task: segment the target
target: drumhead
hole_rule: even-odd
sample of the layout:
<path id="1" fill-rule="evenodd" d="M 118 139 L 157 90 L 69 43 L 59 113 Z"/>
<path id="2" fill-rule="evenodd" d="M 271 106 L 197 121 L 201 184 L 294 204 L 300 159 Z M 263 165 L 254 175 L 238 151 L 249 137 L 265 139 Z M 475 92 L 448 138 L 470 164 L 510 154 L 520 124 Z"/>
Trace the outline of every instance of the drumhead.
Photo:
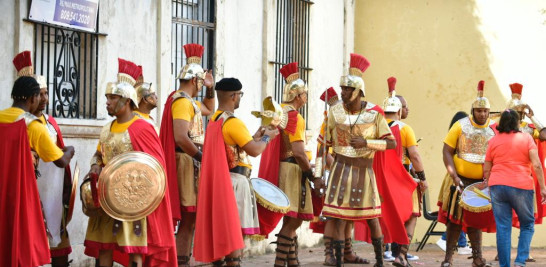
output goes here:
<path id="1" fill-rule="evenodd" d="M 256 195 L 257 200 L 259 204 L 272 211 L 284 213 L 288 212 L 290 206 L 290 202 L 286 194 L 279 188 L 268 181 L 264 179 L 260 178 L 251 178 L 250 181 L 254 191 Z"/>
<path id="2" fill-rule="evenodd" d="M 484 189 L 480 190 L 476 186 L 483 183 L 479 182 L 470 185 L 465 188 L 462 193 L 460 202 L 462 207 L 468 210 L 476 212 L 479 211 L 486 211 L 491 209 L 490 194 L 489 186 Z M 482 191 L 483 195 L 476 192 L 477 190 Z"/>

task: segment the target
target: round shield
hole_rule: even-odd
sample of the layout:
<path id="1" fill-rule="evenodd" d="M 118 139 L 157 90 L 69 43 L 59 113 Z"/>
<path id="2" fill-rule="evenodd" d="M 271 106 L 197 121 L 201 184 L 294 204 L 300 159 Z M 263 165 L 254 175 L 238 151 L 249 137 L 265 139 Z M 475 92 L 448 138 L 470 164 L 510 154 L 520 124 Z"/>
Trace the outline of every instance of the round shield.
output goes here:
<path id="1" fill-rule="evenodd" d="M 98 182 L 99 201 L 102 208 L 107 214 L 116 219 L 122 221 L 135 221 L 144 218 L 151 213 L 157 208 L 164 196 L 166 185 L 166 177 L 164 169 L 156 159 L 148 154 L 141 152 L 132 151 L 116 156 L 105 166 L 100 175 Z"/>
<path id="2" fill-rule="evenodd" d="M 252 186 L 255 193 L 258 204 L 271 211 L 276 212 L 284 213 L 288 212 L 290 206 L 290 202 L 286 194 L 279 188 L 268 181 L 264 179 L 260 178 L 251 178 L 250 181 Z"/>
<path id="3" fill-rule="evenodd" d="M 68 209 L 66 219 L 66 224 L 68 224 L 71 220 L 73 213 L 75 201 L 76 193 L 79 181 L 79 171 L 80 173 L 79 167 L 77 161 L 76 163 L 73 176 L 72 186 Z"/>

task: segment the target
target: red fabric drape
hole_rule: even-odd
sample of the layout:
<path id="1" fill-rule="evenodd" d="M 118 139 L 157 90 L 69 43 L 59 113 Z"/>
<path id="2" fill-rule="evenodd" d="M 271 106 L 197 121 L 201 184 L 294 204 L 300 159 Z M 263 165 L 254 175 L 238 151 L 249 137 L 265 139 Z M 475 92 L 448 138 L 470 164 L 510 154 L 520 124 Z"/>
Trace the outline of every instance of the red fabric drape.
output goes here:
<path id="1" fill-rule="evenodd" d="M 400 156 L 401 150 L 401 143 L 400 132 L 398 126 L 393 126 L 391 130 L 397 142 L 397 149 L 391 149 L 383 151 L 379 151 L 375 153 L 373 165 L 378 190 L 382 200 L 381 207 L 383 216 L 379 219 L 385 243 L 390 243 L 395 242 L 401 244 L 408 244 L 409 242 L 404 224 L 410 217 L 412 213 L 412 196 L 417 184 L 405 169 L 402 164 Z M 360 221 L 355 223 L 355 239 L 365 241 L 371 244 L 371 238 L 367 224 L 364 222 Z"/>
<path id="2" fill-rule="evenodd" d="M 20 120 L 9 124 L 0 123 L 0 149 L 2 157 L 0 172 L 0 210 L 2 214 L 2 220 L 0 220 L 0 266 L 16 267 L 21 266 L 37 266 L 50 263 L 50 252 L 41 210 L 41 205 L 35 177 L 25 121 Z"/>
<path id="3" fill-rule="evenodd" d="M 173 91 L 168 97 L 165 104 L 160 129 L 160 133 L 159 137 L 164 151 L 166 167 L 165 172 L 166 170 L 168 184 L 170 199 L 171 212 L 173 217 L 174 226 L 181 218 L 181 212 L 180 199 L 178 187 L 178 180 L 176 166 L 175 143 L 174 139 L 172 110 L 171 109 L 173 101 L 172 96 L 176 91 Z"/>
<path id="4" fill-rule="evenodd" d="M 206 131 L 203 152 L 201 175 L 198 194 L 195 232 L 194 243 L 194 256 L 197 261 L 204 262 L 211 262 L 219 259 L 227 255 L 236 250 L 244 248 L 244 244 L 241 229 L 241 225 L 227 161 L 227 157 L 224 148 L 224 142 L 222 132 L 223 119 L 216 121 L 210 121 Z"/>
<path id="5" fill-rule="evenodd" d="M 148 254 L 144 256 L 144 266 L 157 266 L 166 267 L 170 266 L 174 267 L 177 266 L 176 248 L 172 221 L 166 218 L 172 218 L 170 205 L 169 184 L 167 183 L 164 197 L 156 210 L 146 217 L 147 221 L 147 238 Z M 140 151 L 148 154 L 158 160 L 165 170 L 165 161 L 160 142 L 153 126 L 144 120 L 140 119 L 132 123 L 128 129 L 134 151 Z M 129 266 L 129 255 L 116 250 L 114 250 L 114 261 L 115 261 L 125 266 Z M 98 251 L 94 251 L 86 247 L 86 255 L 98 257 Z"/>

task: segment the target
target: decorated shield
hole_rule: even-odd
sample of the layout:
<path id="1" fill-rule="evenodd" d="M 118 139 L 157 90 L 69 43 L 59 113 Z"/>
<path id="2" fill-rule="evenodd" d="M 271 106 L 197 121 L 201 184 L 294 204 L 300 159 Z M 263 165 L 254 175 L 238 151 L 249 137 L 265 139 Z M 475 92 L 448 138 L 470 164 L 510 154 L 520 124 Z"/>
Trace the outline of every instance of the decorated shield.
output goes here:
<path id="1" fill-rule="evenodd" d="M 151 213 L 157 208 L 164 196 L 166 185 L 166 176 L 163 167 L 155 158 L 148 154 L 141 152 L 132 151 L 116 156 L 105 166 L 100 175 L 98 182 L 99 201 L 102 208 L 107 214 L 116 219 L 122 221 L 135 221 L 144 218 Z"/>

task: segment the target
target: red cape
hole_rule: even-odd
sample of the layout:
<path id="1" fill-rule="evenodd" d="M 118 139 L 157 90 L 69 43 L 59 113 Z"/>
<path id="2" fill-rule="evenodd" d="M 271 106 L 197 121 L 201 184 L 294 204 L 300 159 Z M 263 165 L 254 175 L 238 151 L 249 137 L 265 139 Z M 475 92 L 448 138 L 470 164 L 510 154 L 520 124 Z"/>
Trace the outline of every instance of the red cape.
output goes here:
<path id="1" fill-rule="evenodd" d="M 260 165 L 258 176 L 259 177 L 268 181 L 277 186 L 279 185 L 278 181 L 279 177 L 280 160 L 281 152 L 283 148 L 283 142 L 281 134 L 279 134 L 270 142 L 264 151 L 261 156 Z M 271 211 L 258 204 L 257 206 L 260 228 L 260 235 L 267 237 L 276 227 L 279 222 L 284 216 L 286 214 Z M 288 121 L 285 130 L 290 133 L 294 133 L 297 126 L 297 118 L 298 112 L 294 110 L 288 112 Z M 279 132 L 283 130 L 278 127 Z"/>
<path id="2" fill-rule="evenodd" d="M 172 96 L 176 91 L 173 91 L 168 97 L 165 104 L 160 129 L 160 133 L 159 137 L 161 141 L 165 157 L 167 179 L 170 197 L 170 206 L 174 224 L 181 219 L 181 209 L 178 183 L 178 179 L 176 167 L 175 142 L 174 138 L 172 109 L 171 109 L 173 101 Z"/>
<path id="3" fill-rule="evenodd" d="M 3 165 L 0 169 L 0 210 L 3 218 L 0 222 L 0 266 L 14 267 L 23 266 L 40 266 L 51 262 L 49 246 L 41 209 L 41 204 L 36 182 L 25 121 L 21 120 L 8 124 L 0 123 L 0 148 Z"/>
<path id="4" fill-rule="evenodd" d="M 64 182 L 63 187 L 63 203 L 66 205 L 70 204 L 69 203 L 70 197 L 72 189 L 72 181 L 70 165 L 67 165 L 65 168 Z M 57 133 L 57 144 L 62 150 L 65 146 L 62 134 L 58 125 L 55 119 L 51 116 L 47 116 L 47 118 L 48 122 L 52 125 Z"/>
<path id="5" fill-rule="evenodd" d="M 236 250 L 244 248 L 244 245 L 237 205 L 229 171 L 222 132 L 223 119 L 216 121 L 209 121 L 206 132 L 203 153 L 201 173 L 198 195 L 195 229 L 194 246 L 194 256 L 196 261 L 205 262 L 211 262 L 219 259 L 227 255 Z"/>
<path id="6" fill-rule="evenodd" d="M 402 165 L 401 156 L 402 151 L 400 133 L 398 126 L 393 126 L 391 130 L 396 140 L 397 144 L 396 149 L 375 152 L 373 167 L 378 188 L 382 201 L 381 205 L 382 217 L 379 219 L 385 243 L 390 243 L 395 242 L 399 244 L 408 244 L 409 242 L 404 224 L 411 216 L 413 207 L 412 202 L 412 196 L 417 184 Z M 355 224 L 355 239 L 365 241 L 371 244 L 371 236 L 368 228 L 367 223 L 360 221 Z"/>
<path id="7" fill-rule="evenodd" d="M 172 218 L 170 204 L 169 185 L 167 184 L 165 195 L 160 204 L 151 214 L 147 216 L 147 230 L 148 254 L 144 256 L 144 262 L 143 266 L 177 266 L 176 248 L 174 236 L 174 229 L 172 223 L 166 218 Z M 165 170 L 165 161 L 161 145 L 156 132 L 153 126 L 142 119 L 138 119 L 130 125 L 128 129 L 134 151 L 140 151 L 149 154 L 159 161 Z M 114 253 L 114 260 L 119 263 L 127 266 L 129 261 L 128 255 L 115 250 Z M 91 256 L 97 257 L 99 252 L 86 248 L 85 254 Z"/>

